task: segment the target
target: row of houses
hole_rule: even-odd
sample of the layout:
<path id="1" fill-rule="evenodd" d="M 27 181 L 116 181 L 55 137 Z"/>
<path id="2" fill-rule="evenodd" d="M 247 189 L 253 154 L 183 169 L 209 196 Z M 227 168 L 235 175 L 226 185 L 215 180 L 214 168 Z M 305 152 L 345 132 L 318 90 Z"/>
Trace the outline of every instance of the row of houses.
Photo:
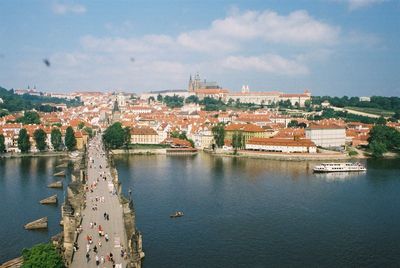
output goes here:
<path id="1" fill-rule="evenodd" d="M 53 146 L 51 142 L 51 131 L 53 127 L 32 124 L 28 125 L 23 125 L 19 123 L 7 123 L 9 124 L 0 125 L 0 134 L 4 135 L 4 140 L 6 152 L 13 153 L 19 153 L 18 142 L 19 133 L 21 129 L 26 129 L 29 136 L 30 141 L 31 145 L 31 152 L 37 152 L 36 143 L 34 138 L 34 132 L 38 129 L 43 129 L 47 135 L 45 140 L 47 149 L 50 151 L 54 150 Z M 77 142 L 76 147 L 79 150 L 83 149 L 87 142 L 90 135 L 84 131 L 77 130 L 74 134 Z M 65 143 L 65 135 L 67 126 L 59 126 L 62 136 L 62 142 Z"/>

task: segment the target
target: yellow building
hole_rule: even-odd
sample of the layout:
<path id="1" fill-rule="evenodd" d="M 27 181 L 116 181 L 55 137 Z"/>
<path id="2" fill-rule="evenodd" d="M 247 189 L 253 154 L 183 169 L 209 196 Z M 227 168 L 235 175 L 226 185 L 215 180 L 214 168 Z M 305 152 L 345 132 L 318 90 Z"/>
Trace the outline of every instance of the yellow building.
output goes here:
<path id="1" fill-rule="evenodd" d="M 160 142 L 158 133 L 153 129 L 149 127 L 144 126 L 142 127 L 135 127 L 131 128 L 131 143 L 134 144 L 159 144 Z"/>
<path id="2" fill-rule="evenodd" d="M 256 137 L 259 138 L 264 138 L 268 137 L 268 133 L 262 128 L 256 125 L 252 124 L 231 124 L 225 127 L 225 139 L 229 140 L 233 140 L 232 139 L 233 134 L 241 132 L 244 138 L 246 144 L 250 138 Z"/>

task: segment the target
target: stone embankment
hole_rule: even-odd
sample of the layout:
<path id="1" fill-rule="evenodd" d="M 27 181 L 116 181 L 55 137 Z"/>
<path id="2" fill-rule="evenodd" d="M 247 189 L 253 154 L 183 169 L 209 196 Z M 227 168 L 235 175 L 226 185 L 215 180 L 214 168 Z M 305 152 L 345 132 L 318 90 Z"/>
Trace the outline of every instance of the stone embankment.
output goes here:
<path id="1" fill-rule="evenodd" d="M 166 155 L 167 153 L 167 149 L 165 148 L 156 149 L 152 149 L 148 148 L 150 149 L 116 149 L 111 151 L 113 155 L 129 154 L 136 155 Z"/>
<path id="2" fill-rule="evenodd" d="M 225 151 L 219 150 L 215 152 L 211 151 L 207 151 L 211 154 L 217 156 L 225 156 L 243 158 L 252 158 L 273 160 L 288 161 L 342 161 L 351 159 L 347 154 L 339 153 L 316 153 L 312 154 L 292 153 L 283 153 L 261 152 L 251 151 L 239 150 L 236 155 L 231 151 Z"/>
<path id="3" fill-rule="evenodd" d="M 148 148 L 150 149 L 116 149 L 111 151 L 113 155 L 131 154 L 132 155 L 194 155 L 198 153 L 198 150 L 194 148 L 164 148 L 154 149 Z"/>
<path id="4" fill-rule="evenodd" d="M 0 158 L 13 158 L 30 157 L 41 157 L 60 156 L 68 156 L 68 152 L 64 151 L 62 152 L 40 152 L 22 153 L 8 153 L 0 154 Z"/>

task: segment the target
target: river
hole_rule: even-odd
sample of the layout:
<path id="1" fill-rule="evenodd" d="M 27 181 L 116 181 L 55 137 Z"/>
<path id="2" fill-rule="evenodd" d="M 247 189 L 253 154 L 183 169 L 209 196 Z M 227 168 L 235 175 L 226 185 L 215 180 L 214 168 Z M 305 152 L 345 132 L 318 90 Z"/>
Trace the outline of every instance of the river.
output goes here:
<path id="1" fill-rule="evenodd" d="M 59 177 L 53 177 L 54 172 L 63 169 L 56 169 L 57 165 L 61 164 L 61 157 L 25 157 L 23 158 L 0 158 L 0 216 L 1 220 L 0 229 L 0 263 L 21 255 L 22 249 L 29 247 L 42 242 L 48 242 L 52 236 L 61 232 L 61 228 L 59 224 L 61 219 L 60 206 L 64 199 L 64 191 L 61 189 L 55 189 L 47 188 L 47 184 L 62 179 Z M 23 226 L 29 222 L 45 216 L 48 216 L 48 229 L 31 231 L 24 230 Z M 38 201 L 56 193 L 59 201 L 57 205 L 41 205 Z M 67 169 L 67 178 L 64 180 L 69 180 L 70 173 Z"/>
<path id="2" fill-rule="evenodd" d="M 315 266 L 332 267 L 355 266 L 373 267 L 382 266 L 396 266 L 400 264 L 400 197 L 400 159 L 364 161 L 368 169 L 366 173 L 356 174 L 316 175 L 312 173 L 313 163 L 276 161 L 257 159 L 239 159 L 227 157 L 215 157 L 202 153 L 196 156 L 147 156 L 121 155 L 114 158 L 125 193 L 131 188 L 136 210 L 137 227 L 143 233 L 143 245 L 145 252 L 144 267 L 276 267 Z M 59 232 L 60 211 L 58 206 L 41 206 L 37 201 L 56 192 L 62 201 L 62 190 L 47 189 L 46 185 L 56 179 L 52 177 L 58 158 L 41 158 L 0 159 L 0 205 L 2 222 L 0 226 L 0 263 L 18 255 L 23 247 L 28 247 L 39 242 L 46 242 L 53 235 Z M 49 215 L 49 231 L 24 231 L 23 226 L 27 221 Z M 168 216 L 177 210 L 185 211 L 185 217 L 172 219 Z"/>
<path id="3" fill-rule="evenodd" d="M 255 159 L 242 159 L 214 157 L 204 153 L 193 157 L 143 156 L 119 156 L 116 160 L 120 178 L 126 192 L 131 187 L 136 209 L 138 230 L 142 230 L 145 254 L 144 267 L 298 267 L 391 266 L 400 265 L 400 197 L 400 160 L 369 160 L 366 164 L 369 172 L 360 174 L 313 175 L 312 170 L 313 164 Z M 183 218 L 170 219 L 169 215 L 176 210 L 182 210 L 185 214 Z"/>

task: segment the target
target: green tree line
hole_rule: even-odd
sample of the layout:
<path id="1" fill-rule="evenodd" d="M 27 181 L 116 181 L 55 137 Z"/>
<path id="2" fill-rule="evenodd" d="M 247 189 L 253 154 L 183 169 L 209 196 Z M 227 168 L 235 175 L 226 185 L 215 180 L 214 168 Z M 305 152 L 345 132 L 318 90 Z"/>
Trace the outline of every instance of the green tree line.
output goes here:
<path id="1" fill-rule="evenodd" d="M 12 112 L 35 109 L 39 111 L 47 112 L 56 111 L 57 109 L 49 105 L 43 103 L 53 103 L 58 104 L 65 103 L 68 107 L 73 106 L 78 106 L 83 104 L 79 99 L 68 100 L 60 98 L 56 98 L 44 96 L 35 96 L 27 94 L 21 95 L 15 94 L 13 89 L 10 90 L 0 87 L 0 98 L 4 101 L 0 105 L 0 116 Z"/>
<path id="2" fill-rule="evenodd" d="M 382 157 L 384 153 L 390 151 L 394 151 L 398 152 L 400 148 L 400 132 L 395 129 L 394 128 L 382 125 L 377 125 L 372 128 L 370 132 L 370 136 L 368 140 L 369 144 L 368 146 L 373 156 L 378 157 Z"/>

